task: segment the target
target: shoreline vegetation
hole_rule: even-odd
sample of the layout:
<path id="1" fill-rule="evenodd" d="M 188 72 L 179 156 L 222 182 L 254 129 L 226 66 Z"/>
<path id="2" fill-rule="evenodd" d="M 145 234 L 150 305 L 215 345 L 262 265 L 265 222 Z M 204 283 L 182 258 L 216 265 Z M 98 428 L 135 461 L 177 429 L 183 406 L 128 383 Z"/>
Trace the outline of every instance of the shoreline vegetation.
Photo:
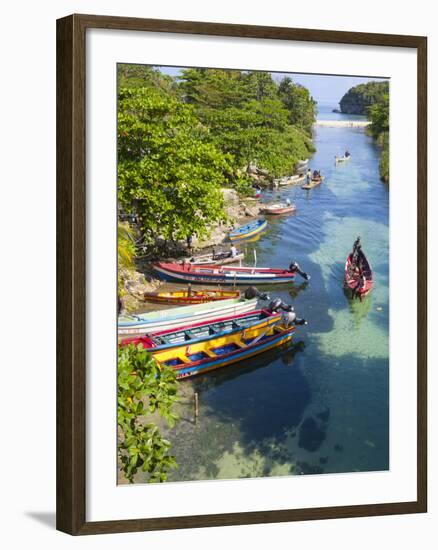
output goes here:
<path id="1" fill-rule="evenodd" d="M 381 155 L 379 168 L 381 178 L 384 182 L 389 183 L 389 81 L 378 82 L 373 81 L 365 84 L 361 84 L 350 89 L 342 98 L 340 102 L 340 112 L 346 114 L 364 115 L 368 117 L 371 123 L 367 128 L 367 132 L 374 138 L 381 149 Z"/>
<path id="2" fill-rule="evenodd" d="M 135 250 L 130 267 L 122 263 L 119 275 L 119 295 L 126 310 L 135 311 L 141 304 L 136 297 L 147 291 L 156 290 L 162 283 L 151 275 L 149 261 L 166 258 L 176 258 L 187 255 L 187 242 L 191 243 L 190 254 L 222 244 L 228 232 L 236 226 L 257 217 L 260 210 L 255 199 L 255 190 L 274 186 L 276 180 L 296 174 L 300 161 L 310 157 L 314 151 L 312 131 L 316 116 L 316 104 L 307 89 L 286 77 L 277 83 L 269 73 L 232 70 L 204 69 L 182 69 L 177 76 L 168 76 L 155 67 L 119 64 L 118 69 L 118 190 L 119 218 L 130 231 Z"/>
<path id="3" fill-rule="evenodd" d="M 128 311 L 139 310 L 144 304 L 142 297 L 145 291 L 155 290 L 163 284 L 152 274 L 151 261 L 166 258 L 180 258 L 225 242 L 226 234 L 237 225 L 259 215 L 255 190 L 276 186 L 276 180 L 294 175 L 304 160 L 309 158 L 315 150 L 312 141 L 312 130 L 316 115 L 316 104 L 307 89 L 286 77 L 277 83 L 269 73 L 208 69 L 183 69 L 178 76 L 170 76 L 153 67 L 119 64 L 118 70 L 118 305 Z M 142 481 L 166 482 L 168 470 L 179 467 L 171 453 L 171 443 L 161 435 L 179 420 L 175 405 L 179 399 L 174 371 L 170 367 L 163 370 L 148 352 L 133 345 L 119 349 L 118 384 L 118 462 L 120 483 L 132 483 L 142 470 Z"/>

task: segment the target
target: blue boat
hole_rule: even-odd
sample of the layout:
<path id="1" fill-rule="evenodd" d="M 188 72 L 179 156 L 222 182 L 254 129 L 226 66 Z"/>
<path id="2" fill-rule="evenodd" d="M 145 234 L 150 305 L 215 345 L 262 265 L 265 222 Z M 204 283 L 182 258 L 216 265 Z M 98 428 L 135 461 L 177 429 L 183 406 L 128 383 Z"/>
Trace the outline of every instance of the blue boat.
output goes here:
<path id="1" fill-rule="evenodd" d="M 229 234 L 229 239 L 232 241 L 250 238 L 266 230 L 267 226 L 267 221 L 264 219 L 259 219 L 244 225 L 236 229 Z"/>

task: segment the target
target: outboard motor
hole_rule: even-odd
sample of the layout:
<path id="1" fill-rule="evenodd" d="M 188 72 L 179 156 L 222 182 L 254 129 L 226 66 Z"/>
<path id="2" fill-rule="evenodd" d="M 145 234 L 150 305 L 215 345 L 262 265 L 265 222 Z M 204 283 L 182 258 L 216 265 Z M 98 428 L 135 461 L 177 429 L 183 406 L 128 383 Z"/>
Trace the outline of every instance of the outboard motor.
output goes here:
<path id="1" fill-rule="evenodd" d="M 290 312 L 294 310 L 293 306 L 290 305 L 285 303 L 279 298 L 278 297 L 273 300 L 270 303 L 267 309 L 273 313 L 275 312 L 279 312 L 280 310 L 288 312 Z"/>
<path id="2" fill-rule="evenodd" d="M 308 274 L 301 270 L 301 269 L 298 263 L 294 261 L 289 265 L 289 271 L 291 272 L 300 274 L 305 280 L 309 281 L 311 277 Z"/>
<path id="3" fill-rule="evenodd" d="M 267 293 L 263 293 L 259 291 L 256 287 L 252 286 L 249 286 L 245 291 L 244 295 L 245 299 L 249 299 L 258 298 L 262 300 L 267 300 L 269 299 L 269 295 Z"/>

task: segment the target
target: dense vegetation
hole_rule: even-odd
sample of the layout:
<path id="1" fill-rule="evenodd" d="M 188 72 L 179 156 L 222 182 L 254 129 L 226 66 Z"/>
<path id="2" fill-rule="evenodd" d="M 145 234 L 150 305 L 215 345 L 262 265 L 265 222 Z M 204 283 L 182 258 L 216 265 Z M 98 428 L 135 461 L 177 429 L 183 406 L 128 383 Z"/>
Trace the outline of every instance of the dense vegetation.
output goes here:
<path id="1" fill-rule="evenodd" d="M 379 82 L 373 81 L 368 83 L 359 85 L 352 88 L 343 96 L 340 103 L 342 113 L 365 115 L 371 122 L 369 129 L 370 134 L 374 137 L 381 148 L 380 169 L 380 173 L 381 177 L 385 182 L 389 182 L 389 81 Z"/>
<path id="2" fill-rule="evenodd" d="M 251 194 L 251 180 L 247 168 L 254 164 L 268 173 L 271 178 L 291 173 L 298 160 L 308 157 L 312 151 L 311 130 L 317 108 L 307 89 L 286 78 L 277 84 L 269 73 L 208 69 L 186 69 L 177 77 L 170 77 L 153 68 L 142 66 L 119 65 L 118 114 L 118 186 L 119 204 L 126 213 L 137 213 L 145 242 L 152 242 L 159 234 L 166 240 L 175 241 L 184 239 L 195 233 L 202 238 L 211 224 L 224 219 L 223 198 L 220 188 L 226 185 L 246 194 Z"/>
<path id="3" fill-rule="evenodd" d="M 118 362 L 118 423 L 119 431 L 118 454 L 120 467 L 128 481 L 132 483 L 136 473 L 140 469 L 144 472 L 146 481 L 153 482 L 166 482 L 168 470 L 178 467 L 175 459 L 169 452 L 171 443 L 162 437 L 156 422 L 152 421 L 152 415 L 160 415 L 171 428 L 179 418 L 174 411 L 174 405 L 177 400 L 177 392 L 176 373 L 171 367 L 161 366 L 140 346 L 131 345 L 119 347 Z"/>
<path id="4" fill-rule="evenodd" d="M 369 128 L 371 135 L 376 139 L 382 150 L 381 152 L 380 165 L 380 173 L 381 177 L 385 182 L 389 182 L 389 94 L 385 94 L 378 102 L 370 107 L 368 112 L 368 116 L 371 121 Z"/>
<path id="5" fill-rule="evenodd" d="M 367 83 L 358 85 L 350 89 L 342 98 L 340 102 L 341 113 L 361 115 L 368 115 L 368 110 L 372 105 L 377 104 L 383 101 L 385 96 L 389 95 L 389 81 L 372 81 Z"/>

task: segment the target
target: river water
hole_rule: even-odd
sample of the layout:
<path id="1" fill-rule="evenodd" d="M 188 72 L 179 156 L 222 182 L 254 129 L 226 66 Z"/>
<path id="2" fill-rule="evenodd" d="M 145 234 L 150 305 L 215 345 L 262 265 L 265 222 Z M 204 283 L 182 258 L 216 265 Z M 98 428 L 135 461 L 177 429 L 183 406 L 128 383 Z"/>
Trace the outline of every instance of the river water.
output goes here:
<path id="1" fill-rule="evenodd" d="M 293 304 L 298 315 L 308 319 L 308 326 L 298 328 L 292 345 L 182 383 L 183 397 L 179 410 L 182 419 L 168 435 L 180 468 L 169 475 L 169 481 L 205 479 L 231 479 L 249 477 L 384 470 L 389 468 L 389 447 L 388 276 L 389 242 L 388 238 L 389 188 L 379 180 L 379 149 L 362 129 L 319 127 L 315 129 L 316 152 L 310 162 L 311 168 L 320 170 L 327 177 L 322 185 L 308 191 L 292 186 L 265 193 L 262 201 L 291 199 L 298 207 L 295 215 L 269 219 L 269 230 L 255 243 L 245 245 L 246 264 L 253 265 L 255 248 L 258 266 L 287 267 L 295 259 L 312 278 L 308 284 L 297 279 L 294 287 L 271 288 L 270 294 Z M 345 260 L 357 235 L 362 237 L 363 248 L 373 267 L 375 279 L 374 291 L 362 303 L 349 300 L 343 290 L 343 269 Z M 335 167 L 334 155 L 343 153 L 347 147 L 351 153 L 351 161 Z M 200 411 L 196 423 L 193 417 L 193 392 L 199 393 Z M 320 113 L 320 118 L 327 119 L 326 113 Z M 346 118 L 333 113 L 333 118 Z"/>

